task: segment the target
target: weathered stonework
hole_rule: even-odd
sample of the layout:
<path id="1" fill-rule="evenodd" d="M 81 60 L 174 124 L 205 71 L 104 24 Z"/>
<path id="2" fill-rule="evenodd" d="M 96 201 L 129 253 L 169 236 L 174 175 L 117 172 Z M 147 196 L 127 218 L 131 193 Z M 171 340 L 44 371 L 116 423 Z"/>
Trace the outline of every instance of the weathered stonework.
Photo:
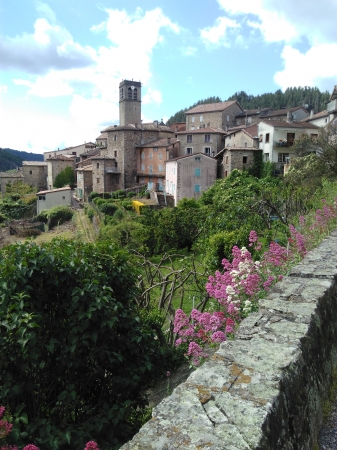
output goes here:
<path id="1" fill-rule="evenodd" d="M 22 172 L 24 179 L 24 183 L 34 187 L 40 190 L 47 188 L 47 163 L 38 161 L 23 161 Z"/>
<path id="2" fill-rule="evenodd" d="M 318 435 L 322 420 L 322 402 L 326 397 L 333 367 L 337 361 L 337 297 L 336 293 L 337 271 L 337 229 L 316 248 L 280 282 L 272 289 L 268 297 L 261 301 L 259 312 L 252 314 L 242 322 L 234 340 L 225 342 L 209 361 L 196 371 L 153 410 L 153 417 L 130 442 L 122 446 L 123 450 L 221 449 L 232 450 L 311 450 Z"/>

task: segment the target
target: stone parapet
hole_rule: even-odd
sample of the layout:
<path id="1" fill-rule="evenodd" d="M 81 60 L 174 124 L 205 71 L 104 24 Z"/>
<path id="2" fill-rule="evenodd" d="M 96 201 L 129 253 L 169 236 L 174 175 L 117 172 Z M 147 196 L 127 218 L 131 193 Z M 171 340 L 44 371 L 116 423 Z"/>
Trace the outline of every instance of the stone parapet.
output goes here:
<path id="1" fill-rule="evenodd" d="M 225 342 L 209 361 L 190 375 L 186 382 L 179 386 L 153 410 L 153 418 L 141 428 L 131 441 L 123 446 L 122 450 L 222 449 L 227 450 L 311 450 L 317 438 L 322 422 L 322 402 L 326 398 L 337 357 L 337 299 L 336 292 L 337 270 L 337 229 L 291 270 L 290 274 L 274 286 L 267 298 L 261 300 L 259 312 L 252 314 L 241 323 L 234 340 Z"/>

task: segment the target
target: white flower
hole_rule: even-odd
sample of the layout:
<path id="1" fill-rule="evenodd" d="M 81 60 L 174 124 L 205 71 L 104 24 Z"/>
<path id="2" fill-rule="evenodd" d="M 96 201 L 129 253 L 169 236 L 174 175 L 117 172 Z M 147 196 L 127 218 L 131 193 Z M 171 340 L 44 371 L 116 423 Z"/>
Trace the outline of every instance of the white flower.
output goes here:
<path id="1" fill-rule="evenodd" d="M 226 288 L 226 293 L 229 295 L 234 295 L 235 293 L 235 291 L 231 285 L 228 285 Z"/>

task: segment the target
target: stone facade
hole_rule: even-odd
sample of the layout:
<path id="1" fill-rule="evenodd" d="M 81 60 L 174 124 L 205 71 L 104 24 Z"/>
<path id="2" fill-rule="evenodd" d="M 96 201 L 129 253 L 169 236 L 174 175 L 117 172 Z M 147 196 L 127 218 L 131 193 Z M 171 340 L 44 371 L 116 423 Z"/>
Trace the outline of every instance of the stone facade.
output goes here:
<path id="1" fill-rule="evenodd" d="M 258 126 L 253 124 L 252 126 L 234 130 L 228 132 L 224 139 L 224 147 L 242 147 L 257 148 L 259 147 Z"/>
<path id="2" fill-rule="evenodd" d="M 254 160 L 254 154 L 257 152 L 263 152 L 257 148 L 247 147 L 240 148 L 240 147 L 233 148 L 231 147 L 226 147 L 222 153 L 222 168 L 221 172 L 223 175 L 223 177 L 227 177 L 231 172 L 232 170 L 237 169 L 242 171 L 247 170 L 253 166 Z"/>
<path id="3" fill-rule="evenodd" d="M 92 164 L 76 169 L 77 179 L 77 195 L 78 199 L 82 200 L 87 201 L 88 199 L 89 194 L 93 191 L 93 185 Z"/>
<path id="4" fill-rule="evenodd" d="M 38 190 L 47 189 L 47 163 L 38 161 L 23 161 L 22 172 L 24 179 L 24 183 L 34 187 Z"/>
<path id="5" fill-rule="evenodd" d="M 19 170 L 15 172 L 0 172 L 0 184 L 1 194 L 5 194 L 6 192 L 6 184 L 10 183 L 12 184 L 18 181 L 20 181 L 24 182 L 23 174 L 21 170 Z"/>
<path id="6" fill-rule="evenodd" d="M 203 153 L 209 156 L 214 156 L 223 148 L 224 144 L 224 138 L 226 133 L 222 129 L 209 127 L 199 129 L 176 133 L 176 135 L 180 141 L 180 156 L 184 156 L 190 154 L 199 153 Z"/>
<path id="7" fill-rule="evenodd" d="M 223 130 L 236 125 L 236 115 L 243 111 L 239 104 L 233 100 L 228 102 L 215 103 L 209 104 L 199 105 L 186 112 L 186 130 L 188 131 L 206 127 L 219 128 Z"/>
<path id="8" fill-rule="evenodd" d="M 119 85 L 119 123 L 121 126 L 129 124 L 137 124 L 141 125 L 141 84 L 142 83 L 128 80 L 123 80 Z"/>
<path id="9" fill-rule="evenodd" d="M 290 274 L 272 288 L 267 298 L 261 300 L 259 312 L 252 314 L 241 323 L 234 339 L 221 344 L 220 349 L 169 396 L 153 409 L 152 420 L 146 423 L 130 442 L 122 446 L 121 450 L 205 449 L 220 450 L 310 450 L 314 448 L 323 419 L 322 404 L 328 396 L 333 370 L 337 363 L 337 255 L 335 250 L 337 245 L 337 232 L 335 231 L 291 270 Z"/>
<path id="10" fill-rule="evenodd" d="M 104 155 L 94 156 L 96 157 L 91 158 L 92 164 L 92 190 L 100 193 L 107 192 L 111 192 L 119 189 L 120 183 L 121 185 L 120 179 L 123 175 L 120 169 L 117 165 L 116 159 L 112 157 Z"/>
<path id="11" fill-rule="evenodd" d="M 245 110 L 242 112 L 236 115 L 236 125 L 238 126 L 242 125 L 243 126 L 248 126 L 256 124 L 264 117 L 270 112 L 272 112 L 272 108 L 262 108 L 264 109 Z"/>
<path id="12" fill-rule="evenodd" d="M 47 186 L 49 190 L 53 189 L 55 179 L 57 175 L 67 167 L 71 167 L 75 171 L 76 157 L 74 156 L 70 156 L 58 155 L 54 157 L 50 157 L 47 161 Z"/>

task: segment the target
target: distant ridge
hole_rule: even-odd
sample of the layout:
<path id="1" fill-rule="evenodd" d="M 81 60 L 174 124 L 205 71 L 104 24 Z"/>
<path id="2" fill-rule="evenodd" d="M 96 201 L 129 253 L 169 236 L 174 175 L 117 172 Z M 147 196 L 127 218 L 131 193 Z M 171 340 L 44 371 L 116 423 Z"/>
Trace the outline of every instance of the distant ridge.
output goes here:
<path id="1" fill-rule="evenodd" d="M 43 161 L 43 155 L 39 154 L 22 151 L 15 150 L 8 148 L 0 148 L 0 172 L 2 172 L 15 169 L 22 166 L 22 161 Z"/>

